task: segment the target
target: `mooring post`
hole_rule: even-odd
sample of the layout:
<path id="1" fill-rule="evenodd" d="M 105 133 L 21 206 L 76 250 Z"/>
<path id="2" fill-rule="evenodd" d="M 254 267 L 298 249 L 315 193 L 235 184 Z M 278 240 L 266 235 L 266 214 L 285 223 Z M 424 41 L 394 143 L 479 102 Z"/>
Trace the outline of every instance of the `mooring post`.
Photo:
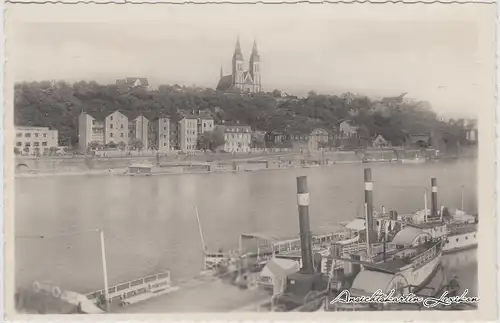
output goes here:
<path id="1" fill-rule="evenodd" d="M 371 172 L 371 168 L 365 168 L 364 171 L 365 193 L 366 215 L 367 237 L 367 243 L 370 245 L 376 242 L 376 236 L 375 238 L 376 232 L 374 227 L 373 210 L 373 185 Z"/>
<path id="2" fill-rule="evenodd" d="M 312 251 L 312 235 L 310 230 L 309 215 L 309 194 L 307 184 L 307 176 L 301 176 L 297 178 L 297 191 L 298 203 L 299 221 L 300 237 L 301 241 L 302 271 L 310 274 L 314 273 Z"/>
<path id="3" fill-rule="evenodd" d="M 431 197 L 431 213 L 433 218 L 436 218 L 438 215 L 438 198 L 437 193 L 438 195 L 437 181 L 435 177 L 431 178 L 431 188 L 432 192 Z"/>

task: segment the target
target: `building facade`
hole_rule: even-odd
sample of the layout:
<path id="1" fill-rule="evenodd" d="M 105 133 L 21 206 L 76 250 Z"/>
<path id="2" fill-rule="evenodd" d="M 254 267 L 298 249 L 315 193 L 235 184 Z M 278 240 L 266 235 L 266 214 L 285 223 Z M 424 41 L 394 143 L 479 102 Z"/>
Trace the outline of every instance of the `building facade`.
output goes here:
<path id="1" fill-rule="evenodd" d="M 154 149 L 160 152 L 167 152 L 172 149 L 171 144 L 171 140 L 170 136 L 171 130 L 171 122 L 170 118 L 166 117 L 158 117 L 153 120 L 150 125 L 151 132 L 149 133 L 151 146 L 150 148 Z"/>
<path id="2" fill-rule="evenodd" d="M 196 116 L 184 116 L 179 122 L 179 146 L 180 150 L 185 152 L 192 151 L 196 150 L 197 145 L 198 131 L 198 125 Z"/>
<path id="3" fill-rule="evenodd" d="M 200 115 L 200 116 L 197 120 L 197 129 L 199 134 L 201 134 L 208 131 L 214 131 L 214 121 L 212 117 L 208 115 L 204 114 L 206 115 Z"/>
<path id="4" fill-rule="evenodd" d="M 244 60 L 241 49 L 240 43 L 238 38 L 232 60 L 232 75 L 224 75 L 222 67 L 220 73 L 220 79 L 216 89 L 220 91 L 237 90 L 243 92 L 257 93 L 262 91 L 261 73 L 260 66 L 260 55 L 259 55 L 256 42 L 254 42 L 252 51 L 249 62 L 249 70 L 244 70 Z"/>
<path id="5" fill-rule="evenodd" d="M 19 154 L 23 154 L 36 155 L 49 154 L 52 149 L 58 149 L 58 130 L 52 130 L 47 127 L 26 127 L 20 126 L 15 128 L 16 135 L 15 140 L 15 148 Z"/>
<path id="6" fill-rule="evenodd" d="M 251 147 L 251 138 L 252 134 L 251 127 L 246 125 L 234 124 L 236 125 L 223 124 L 225 125 L 218 125 L 216 130 L 224 133 L 225 144 L 224 145 L 224 151 L 229 152 L 249 152 Z"/>
<path id="7" fill-rule="evenodd" d="M 379 134 L 373 139 L 372 143 L 372 147 L 375 148 L 387 148 L 391 146 L 390 144 L 383 136 Z"/>
<path id="8" fill-rule="evenodd" d="M 141 115 L 130 121 L 128 126 L 129 134 L 129 140 L 128 144 L 131 145 L 131 148 L 138 148 L 133 146 L 137 144 L 133 141 L 137 141 L 142 143 L 142 150 L 148 150 L 148 140 L 149 120 L 142 115 Z"/>
<path id="9" fill-rule="evenodd" d="M 308 147 L 310 151 L 317 151 L 324 147 L 328 144 L 329 140 L 329 134 L 326 130 L 321 128 L 316 128 L 318 129 L 313 130 L 309 136 Z"/>
<path id="10" fill-rule="evenodd" d="M 354 123 L 349 120 L 345 120 L 339 124 L 338 135 L 338 139 L 344 139 L 357 138 L 358 136 L 358 131 L 359 127 L 352 124 Z"/>
<path id="11" fill-rule="evenodd" d="M 88 113 L 82 112 L 78 119 L 78 142 L 79 150 L 83 152 L 87 150 L 91 143 L 95 143 L 99 145 L 104 145 L 104 121 L 96 119 Z"/>
<path id="12" fill-rule="evenodd" d="M 104 121 L 105 126 L 104 137 L 104 144 L 107 145 L 119 144 L 124 143 L 126 146 L 129 142 L 128 137 L 129 133 L 128 128 L 129 123 L 127 117 L 119 111 L 116 111 L 106 117 Z"/>

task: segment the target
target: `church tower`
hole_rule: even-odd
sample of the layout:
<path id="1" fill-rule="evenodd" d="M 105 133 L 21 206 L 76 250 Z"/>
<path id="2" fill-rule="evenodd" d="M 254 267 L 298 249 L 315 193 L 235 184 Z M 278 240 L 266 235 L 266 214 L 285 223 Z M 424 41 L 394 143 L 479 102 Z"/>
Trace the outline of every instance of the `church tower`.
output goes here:
<path id="1" fill-rule="evenodd" d="M 233 77 L 232 83 L 235 88 L 237 88 L 241 89 L 243 85 L 244 79 L 244 72 L 243 65 L 244 61 L 240 46 L 239 37 L 238 37 L 232 61 L 232 79 Z"/>
<path id="2" fill-rule="evenodd" d="M 261 90 L 261 84 L 260 63 L 260 57 L 258 52 L 257 45 L 256 41 L 254 41 L 252 52 L 249 63 L 249 70 L 253 81 L 254 87 L 253 92 L 260 92 Z"/>

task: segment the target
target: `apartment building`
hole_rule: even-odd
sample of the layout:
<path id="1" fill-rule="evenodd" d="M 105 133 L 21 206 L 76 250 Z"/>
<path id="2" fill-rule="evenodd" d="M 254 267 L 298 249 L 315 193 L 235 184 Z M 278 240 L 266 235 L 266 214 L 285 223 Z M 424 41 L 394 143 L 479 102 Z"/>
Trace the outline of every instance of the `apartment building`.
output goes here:
<path id="1" fill-rule="evenodd" d="M 129 125 L 128 118 L 118 110 L 107 116 L 104 120 L 105 129 L 104 132 L 104 144 L 107 145 L 119 144 L 123 143 L 127 145 L 129 141 L 128 138 L 129 132 L 128 127 Z"/>
<path id="2" fill-rule="evenodd" d="M 79 148 L 82 152 L 86 151 L 89 147 L 96 145 L 102 146 L 117 145 L 123 142 L 127 146 L 129 142 L 129 121 L 127 117 L 119 111 L 116 111 L 108 115 L 100 113 L 91 113 L 82 112 L 79 117 L 78 124 L 78 128 Z M 134 123 L 134 131 L 138 125 L 139 130 L 143 128 L 141 124 L 144 120 L 137 120 L 138 122 Z M 141 138 L 145 134 L 141 133 L 137 135 Z"/>
<path id="3" fill-rule="evenodd" d="M 214 121 L 212 117 L 208 114 L 204 113 L 200 113 L 198 116 L 197 121 L 197 130 L 199 134 L 209 131 L 214 131 Z"/>
<path id="4" fill-rule="evenodd" d="M 139 115 L 134 119 L 129 121 L 128 126 L 129 133 L 128 136 L 129 142 L 126 143 L 133 145 L 131 148 L 136 148 L 138 147 L 133 147 L 134 141 L 138 141 L 142 143 L 141 150 L 148 150 L 148 139 L 149 121 L 144 115 Z"/>
<path id="5" fill-rule="evenodd" d="M 198 135 L 208 131 L 214 131 L 215 127 L 213 118 L 208 113 L 203 112 L 196 114 L 181 113 L 181 119 L 178 123 L 177 129 L 178 145 L 180 150 L 185 151 L 193 151 L 197 149 L 197 145 Z"/>
<path id="6" fill-rule="evenodd" d="M 198 134 L 198 118 L 193 115 L 190 116 L 185 114 L 179 122 L 179 147 L 181 151 L 192 151 L 196 150 Z"/>
<path id="7" fill-rule="evenodd" d="M 24 154 L 36 155 L 39 154 L 48 154 L 50 150 L 58 147 L 58 130 L 52 130 L 47 127 L 36 127 L 20 126 L 15 128 L 16 135 L 15 140 L 15 148 L 19 153 Z"/>
<path id="8" fill-rule="evenodd" d="M 83 112 L 79 115 L 78 122 L 78 142 L 79 150 L 83 152 L 87 150 L 91 143 L 95 143 L 100 145 L 104 145 L 104 121 L 98 119 L 87 113 Z"/>
<path id="9" fill-rule="evenodd" d="M 216 130 L 223 131 L 225 140 L 224 151 L 229 152 L 249 152 L 251 147 L 251 136 L 252 134 L 251 127 L 246 125 L 242 125 L 238 123 L 234 124 L 229 124 L 225 123 L 222 125 L 217 125 Z"/>
<path id="10" fill-rule="evenodd" d="M 157 117 L 152 121 L 150 125 L 149 140 L 152 148 L 158 151 L 163 152 L 168 152 L 171 148 L 171 140 L 170 136 L 171 126 L 171 122 L 169 117 Z"/>

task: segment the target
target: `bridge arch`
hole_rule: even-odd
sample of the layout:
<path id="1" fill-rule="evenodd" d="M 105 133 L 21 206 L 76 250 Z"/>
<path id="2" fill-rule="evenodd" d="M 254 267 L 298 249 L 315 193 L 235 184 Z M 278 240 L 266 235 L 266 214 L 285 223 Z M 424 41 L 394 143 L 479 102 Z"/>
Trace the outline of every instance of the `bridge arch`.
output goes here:
<path id="1" fill-rule="evenodd" d="M 25 171 L 29 170 L 29 168 L 27 164 L 23 163 L 20 163 L 16 165 L 16 170 L 21 171 Z"/>

